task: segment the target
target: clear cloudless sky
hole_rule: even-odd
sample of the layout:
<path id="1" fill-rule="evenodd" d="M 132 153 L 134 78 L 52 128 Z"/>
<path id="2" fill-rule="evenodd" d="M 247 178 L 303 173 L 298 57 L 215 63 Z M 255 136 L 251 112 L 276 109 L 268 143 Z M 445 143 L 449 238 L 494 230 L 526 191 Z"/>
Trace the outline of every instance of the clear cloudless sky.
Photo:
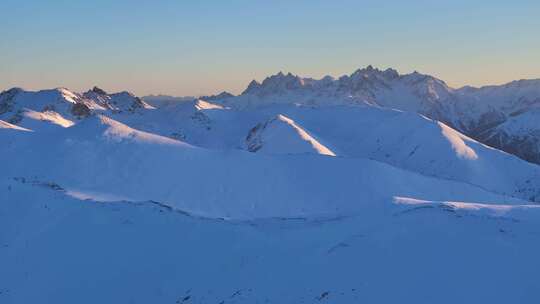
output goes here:
<path id="1" fill-rule="evenodd" d="M 312 77 L 349 74 L 358 68 L 371 64 L 380 68 L 392 67 L 403 73 L 418 71 L 439 77 L 452 86 L 498 84 L 521 78 L 540 78 L 540 0 L 441 0 L 329 1 L 277 0 L 153 1 L 119 0 L 0 0 L 0 90 L 15 86 L 31 89 L 65 87 L 82 92 L 95 84 L 109 91 L 128 90 L 140 95 L 153 94 L 190 95 L 211 94 L 226 90 L 236 93 L 241 92 L 251 79 L 261 80 L 266 76 L 281 71 Z"/>

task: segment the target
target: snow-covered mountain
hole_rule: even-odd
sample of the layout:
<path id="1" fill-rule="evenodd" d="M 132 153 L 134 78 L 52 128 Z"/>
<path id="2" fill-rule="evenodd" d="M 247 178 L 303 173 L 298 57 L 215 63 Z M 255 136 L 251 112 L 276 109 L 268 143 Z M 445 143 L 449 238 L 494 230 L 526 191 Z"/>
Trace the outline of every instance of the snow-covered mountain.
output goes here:
<path id="1" fill-rule="evenodd" d="M 462 181 L 483 187 L 492 191 L 535 201 L 539 200 L 540 178 L 539 166 L 525 162 L 514 156 L 484 145 L 439 122 L 431 120 L 418 114 L 371 107 L 336 106 L 316 109 L 303 107 L 279 108 L 279 111 L 313 134 L 338 156 L 350 158 L 369 158 L 401 168 L 440 178 Z M 282 140 L 273 139 L 269 144 L 276 146 L 275 142 L 290 145 L 284 135 Z M 295 150 L 284 148 L 274 152 L 290 153 Z M 264 147 L 265 140 L 261 140 L 262 146 Z"/>
<path id="2" fill-rule="evenodd" d="M 85 116 L 89 114 L 91 108 L 100 108 L 99 106 L 90 102 L 85 103 L 79 95 L 73 93 L 68 90 L 63 88 L 33 92 L 25 91 L 18 88 L 14 88 L 0 93 L 0 118 L 8 123 L 35 128 L 43 121 L 64 127 L 73 125 L 76 118 Z"/>
<path id="3" fill-rule="evenodd" d="M 19 142 L 2 150 L 1 158 L 11 160 L 3 169 L 2 176 L 31 179 L 36 182 L 56 184 L 75 196 L 99 200 L 158 201 L 173 208 L 201 216 L 216 218 L 244 219 L 278 217 L 330 217 L 351 215 L 360 212 L 366 206 L 354 202 L 351 198 L 364 197 L 373 203 L 378 202 L 381 207 L 395 197 L 408 197 L 438 201 L 470 201 L 487 203 L 502 202 L 509 204 L 524 204 L 527 200 L 503 196 L 478 186 L 426 176 L 372 160 L 361 158 L 337 158 L 325 156 L 262 155 L 241 151 L 222 152 L 198 148 L 174 139 L 136 130 L 105 116 L 97 115 L 80 122 L 72 127 L 59 129 L 40 135 L 36 133 L 20 138 Z M 32 149 L 32 147 L 47 145 L 48 149 Z"/>
<path id="4" fill-rule="evenodd" d="M 85 99 L 90 100 L 98 104 L 102 107 L 106 109 L 111 110 L 115 112 L 121 112 L 126 111 L 133 112 L 139 109 L 148 109 L 153 108 L 140 98 L 133 95 L 132 93 L 125 91 L 117 93 L 109 94 L 103 90 L 95 86 L 93 89 L 86 92 L 81 95 Z"/>
<path id="5" fill-rule="evenodd" d="M 369 66 L 337 79 L 327 76 L 319 80 L 280 73 L 266 78 L 260 83 L 254 80 L 240 96 L 223 98 L 223 103 L 236 108 L 244 108 L 263 107 L 272 104 L 297 104 L 315 106 L 365 104 L 418 113 L 442 122 L 475 139 L 516 155 L 526 160 L 538 163 L 540 158 L 534 144 L 540 141 L 540 137 L 534 132 L 515 134 L 497 127 L 516 116 L 540 108 L 540 80 L 521 80 L 498 86 L 488 86 L 480 88 L 466 87 L 458 89 L 449 88 L 445 82 L 434 77 L 416 72 L 402 75 L 393 69 L 381 70 Z M 519 149 L 515 148 L 516 143 L 525 142 Z M 492 138 L 499 138 L 505 140 L 497 140 Z"/>
<path id="6" fill-rule="evenodd" d="M 521 159 L 538 160 L 540 131 L 537 81 L 519 81 L 503 86 L 453 89 L 434 77 L 417 73 L 401 75 L 396 70 L 368 67 L 339 78 L 312 79 L 281 73 L 251 84 L 238 96 L 226 93 L 202 98 L 153 96 L 139 98 L 128 92 L 110 94 L 96 87 L 81 94 L 63 88 L 33 92 L 15 88 L 0 93 L 0 265 L 0 303 L 27 303 L 45 299 L 54 303 L 94 302 L 143 303 L 334 303 L 407 301 L 416 303 L 509 302 L 535 303 L 539 299 L 534 278 L 540 268 L 536 238 L 540 231 L 540 166 Z"/>
<path id="7" fill-rule="evenodd" d="M 497 193 L 513 196 L 532 201 L 540 201 L 540 167 L 521 160 L 514 156 L 484 145 L 439 122 L 433 121 L 417 114 L 368 106 L 331 106 L 315 108 L 291 105 L 273 105 L 257 109 L 239 111 L 225 107 L 220 108 L 216 105 L 198 101 L 184 103 L 152 111 L 152 115 L 134 116 L 116 116 L 115 118 L 139 129 L 182 140 L 194 145 L 210 149 L 226 150 L 239 149 L 266 154 L 312 154 L 335 155 L 347 158 L 370 158 L 400 168 L 430 176 L 470 183 Z"/>
<path id="8" fill-rule="evenodd" d="M 224 91 L 216 95 L 202 96 L 199 97 L 199 99 L 209 101 L 222 100 L 235 97 L 236 96 L 226 91 Z"/>
<path id="9" fill-rule="evenodd" d="M 540 108 L 536 108 L 515 115 L 511 115 L 507 120 L 493 128 L 488 129 L 481 134 L 483 141 L 493 146 L 504 146 L 508 152 L 522 157 L 532 162 L 540 163 Z"/>
<path id="10" fill-rule="evenodd" d="M 258 107 L 262 105 L 283 103 L 288 104 L 292 103 L 317 106 L 334 105 L 367 104 L 419 112 L 430 112 L 437 101 L 448 98 L 454 90 L 448 87 L 444 82 L 433 77 L 415 72 L 411 74 L 401 75 L 395 70 L 389 69 L 383 71 L 369 66 L 366 68 L 360 69 L 349 75 L 345 75 L 337 79 L 327 76 L 319 80 L 308 78 L 302 78 L 291 73 L 285 74 L 281 72 L 267 78 L 260 83 L 254 80 L 250 83 L 245 91 L 236 98 L 227 98 L 224 102 L 240 108 L 253 107 Z"/>
<path id="11" fill-rule="evenodd" d="M 73 125 L 75 121 L 89 116 L 93 113 L 120 113 L 125 111 L 132 112 L 142 109 L 149 109 L 153 108 L 141 99 L 128 92 L 124 92 L 109 94 L 95 86 L 93 89 L 83 93 L 76 93 L 64 88 L 60 88 L 37 91 L 28 91 L 18 88 L 14 88 L 0 93 L 0 119 L 10 123 L 28 127 L 34 129 L 43 126 L 58 125 L 56 126 L 67 127 Z"/>

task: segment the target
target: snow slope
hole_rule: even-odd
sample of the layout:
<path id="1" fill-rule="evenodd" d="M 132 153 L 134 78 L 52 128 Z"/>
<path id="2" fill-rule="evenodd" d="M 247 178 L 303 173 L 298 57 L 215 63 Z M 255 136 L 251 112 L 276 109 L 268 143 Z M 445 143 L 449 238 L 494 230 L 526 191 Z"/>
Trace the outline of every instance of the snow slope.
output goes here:
<path id="1" fill-rule="evenodd" d="M 239 221 L 226 221 L 198 218 L 150 201 L 101 203 L 90 200 L 82 201 L 66 195 L 65 191 L 52 185 L 1 179 L 0 184 L 0 293 L 0 303 L 32 303 L 44 301 L 58 303 L 304 303 L 396 303 L 535 303 L 539 300 L 537 279 L 540 249 L 538 245 L 540 210 L 535 206 L 494 207 L 454 203 L 420 202 L 397 197 L 396 204 L 387 203 L 385 210 L 368 208 L 356 216 L 323 220 L 278 219 Z"/>
<path id="2" fill-rule="evenodd" d="M 154 200 L 191 213 L 216 218 L 249 218 L 315 216 L 340 216 L 361 212 L 368 202 L 375 207 L 392 200 L 393 196 L 404 196 L 419 199 L 442 201 L 454 200 L 476 202 L 521 204 L 522 200 L 501 196 L 472 185 L 428 177 L 368 159 L 330 158 L 324 156 L 296 155 L 267 156 L 238 151 L 212 151 L 194 147 L 177 140 L 135 130 L 110 118 L 97 116 L 85 120 L 75 126 L 21 139 L 19 143 L 1 151 L 1 158 L 11 160 L 2 171 L 2 175 L 8 178 L 17 177 L 55 183 L 79 197 L 110 197 L 135 201 Z M 37 146 L 48 147 L 40 150 L 30 149 Z"/>
<path id="3" fill-rule="evenodd" d="M 182 140 L 194 145 L 219 150 L 241 149 L 277 154 L 292 154 L 305 153 L 335 155 L 347 158 L 369 158 L 420 174 L 472 184 L 489 191 L 537 202 L 540 198 L 540 167 L 521 160 L 514 156 L 481 144 L 439 122 L 433 121 L 417 114 L 369 106 L 330 106 L 318 107 L 272 104 L 251 109 L 237 110 L 212 106 L 208 109 L 198 106 L 200 100 L 159 109 L 143 115 L 114 116 L 115 118 L 139 129 Z"/>
<path id="4" fill-rule="evenodd" d="M 518 197 L 528 200 L 538 201 L 540 192 L 540 167 L 521 160 L 514 156 L 486 146 L 471 139 L 443 124 L 412 113 L 385 110 L 369 107 L 327 107 L 323 109 L 311 109 L 303 107 L 295 107 L 288 110 L 279 110 L 316 134 L 335 149 L 344 157 L 357 157 L 374 159 L 394 166 L 426 175 L 465 182 L 499 193 Z"/>
<path id="5" fill-rule="evenodd" d="M 332 156 L 336 156 L 335 153 L 323 145 L 310 134 L 292 120 L 284 115 L 279 114 L 263 124 L 257 125 L 251 130 L 246 139 L 247 151 L 253 152 L 287 154 L 299 154 L 308 153 Z"/>
<path id="6" fill-rule="evenodd" d="M 255 109 L 239 111 L 228 109 L 199 110 L 195 104 L 185 103 L 158 111 L 146 116 L 116 117 L 126 123 L 144 130 L 184 140 L 191 144 L 212 149 L 228 150 L 238 148 L 254 151 L 282 154 L 308 153 L 317 154 L 332 154 L 348 158 L 371 158 L 404 169 L 430 176 L 470 183 L 490 191 L 534 201 L 539 199 L 540 183 L 540 168 L 501 151 L 493 149 L 471 139 L 441 123 L 426 118 L 416 114 L 367 106 L 338 106 L 312 107 L 288 105 L 269 105 Z"/>

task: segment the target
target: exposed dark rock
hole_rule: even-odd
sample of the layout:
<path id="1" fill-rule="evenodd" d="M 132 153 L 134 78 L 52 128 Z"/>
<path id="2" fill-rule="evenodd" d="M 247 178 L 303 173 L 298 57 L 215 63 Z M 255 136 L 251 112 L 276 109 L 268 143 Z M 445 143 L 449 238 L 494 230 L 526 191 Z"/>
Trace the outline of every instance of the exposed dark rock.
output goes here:
<path id="1" fill-rule="evenodd" d="M 96 86 L 94 86 L 91 91 L 97 94 L 103 95 L 107 95 L 107 92 L 100 88 Z"/>
<path id="2" fill-rule="evenodd" d="M 81 118 L 88 117 L 91 113 L 91 112 L 90 108 L 83 103 L 77 103 L 72 106 L 71 113 L 75 116 L 79 118 Z"/>

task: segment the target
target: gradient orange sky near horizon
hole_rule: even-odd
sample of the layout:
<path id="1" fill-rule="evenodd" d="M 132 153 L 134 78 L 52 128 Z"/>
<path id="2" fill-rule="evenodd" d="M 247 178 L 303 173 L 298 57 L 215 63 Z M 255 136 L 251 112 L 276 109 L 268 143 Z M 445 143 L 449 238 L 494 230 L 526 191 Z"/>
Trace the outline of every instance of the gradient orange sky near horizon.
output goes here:
<path id="1" fill-rule="evenodd" d="M 540 42 L 538 31 L 540 27 L 540 2 L 536 1 L 438 1 L 388 1 L 381 3 L 374 1 L 246 1 L 242 0 L 224 1 L 106 1 L 21 1 L 7 0 L 0 2 L 0 10 L 7 13 L 0 20 L 0 90 L 15 86 L 31 89 L 65 87 L 77 91 L 84 91 L 96 85 L 110 91 L 130 90 L 136 94 L 203 95 L 226 91 L 240 93 L 252 79 L 260 80 L 279 71 L 290 72 L 306 77 L 320 78 L 327 74 L 338 77 L 370 64 L 381 69 L 392 67 L 405 74 L 415 70 L 440 78 L 451 86 L 501 84 L 514 80 L 540 78 Z"/>

